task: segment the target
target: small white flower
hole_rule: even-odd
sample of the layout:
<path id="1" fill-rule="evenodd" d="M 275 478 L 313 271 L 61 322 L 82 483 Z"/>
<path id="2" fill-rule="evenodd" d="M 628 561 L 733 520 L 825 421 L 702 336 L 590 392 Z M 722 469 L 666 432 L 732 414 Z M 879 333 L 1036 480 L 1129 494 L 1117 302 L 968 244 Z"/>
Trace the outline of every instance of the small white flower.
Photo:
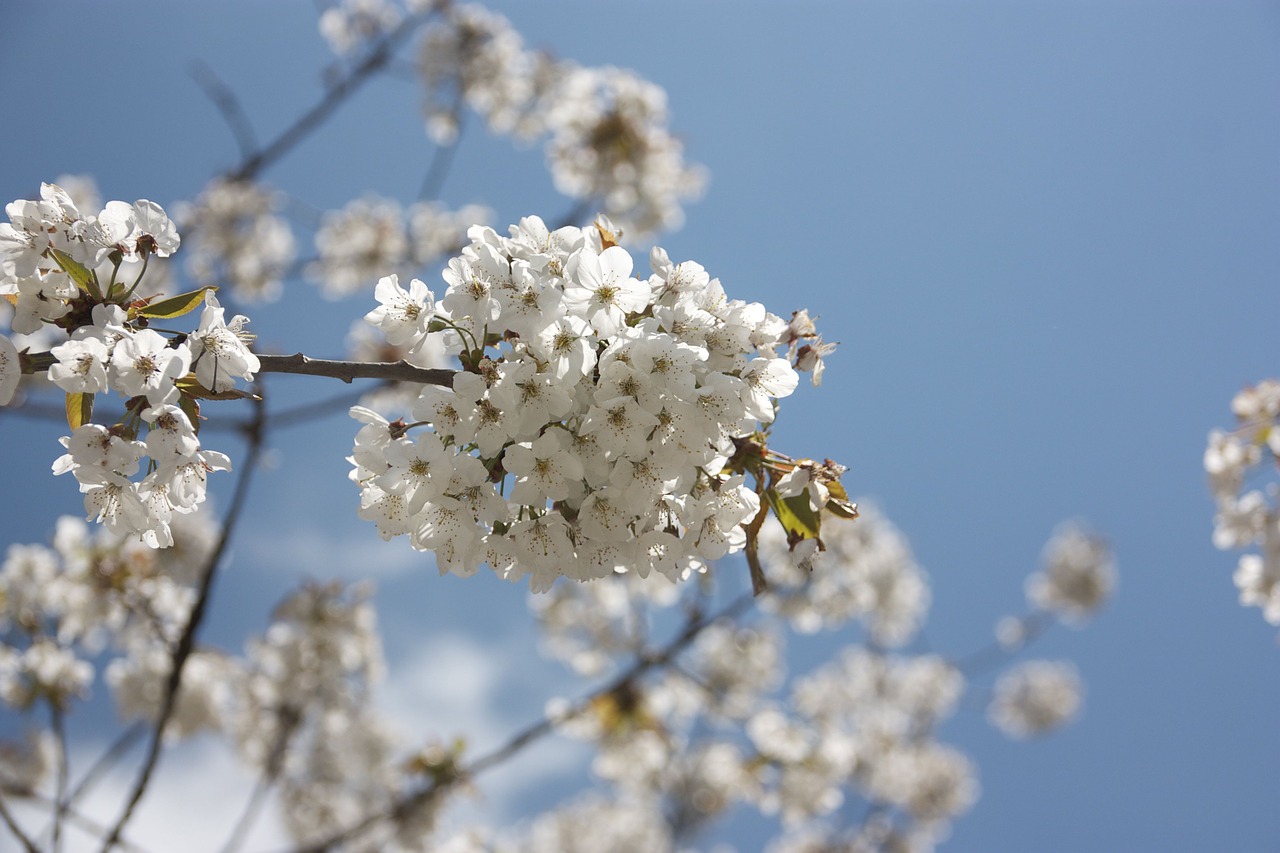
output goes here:
<path id="1" fill-rule="evenodd" d="M 153 330 L 145 329 L 123 336 L 112 351 L 111 378 L 114 387 L 127 397 L 145 395 L 152 406 L 175 403 L 180 395 L 174 382 L 188 372 L 191 361 L 190 349 L 186 343 L 174 348 L 169 346 L 166 339 Z"/>
<path id="2" fill-rule="evenodd" d="M 260 367 L 259 359 L 249 349 L 245 341 L 253 337 L 242 330 L 249 320 L 242 315 L 235 316 L 230 323 L 225 322 L 223 309 L 212 291 L 207 291 L 199 328 L 189 336 L 191 359 L 190 363 L 200 384 L 211 391 L 219 392 L 232 389 L 236 377 L 250 382 Z"/>
<path id="3" fill-rule="evenodd" d="M 389 344 L 413 349 L 427 335 L 427 326 L 434 313 L 435 307 L 434 296 L 424 283 L 417 278 L 411 280 L 408 292 L 400 285 L 398 276 L 393 274 L 379 279 L 374 294 L 380 305 L 365 315 L 365 321 L 382 330 Z"/>
<path id="4" fill-rule="evenodd" d="M 52 349 L 52 353 L 59 361 L 50 366 L 48 372 L 49 380 L 68 393 L 98 393 L 108 390 L 107 366 L 110 359 L 110 354 L 106 345 L 101 339 L 85 337 L 78 340 L 72 339 Z"/>

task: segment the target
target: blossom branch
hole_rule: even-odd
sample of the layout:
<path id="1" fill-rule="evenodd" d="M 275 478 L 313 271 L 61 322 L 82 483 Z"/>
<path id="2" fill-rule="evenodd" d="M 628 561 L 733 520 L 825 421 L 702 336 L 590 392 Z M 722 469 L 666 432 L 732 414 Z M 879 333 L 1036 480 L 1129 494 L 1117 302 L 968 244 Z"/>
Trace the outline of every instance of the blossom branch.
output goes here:
<path id="1" fill-rule="evenodd" d="M 196 601 L 173 653 L 171 669 L 164 697 L 143 764 L 125 807 L 103 843 L 100 853 L 107 853 L 118 844 L 121 835 L 147 788 L 160 755 L 164 732 L 176 706 L 184 667 L 194 648 L 196 635 L 207 609 L 217 568 L 247 501 L 248 489 L 265 444 L 264 407 L 260 401 L 255 402 L 255 420 L 248 430 L 249 445 L 220 536 L 205 565 Z"/>
<path id="2" fill-rule="evenodd" d="M 106 835 L 108 829 L 102 824 L 69 806 L 64 806 L 63 810 L 69 824 L 78 828 L 87 834 L 94 836 L 102 837 Z M 124 853 L 147 853 L 146 849 L 126 838 L 119 838 L 116 843 L 117 847 Z M 55 809 L 57 805 L 54 799 L 36 792 L 32 792 L 27 795 L 30 801 L 37 805 L 51 809 Z M 39 853 L 38 848 L 31 847 L 32 853 Z"/>
<path id="3" fill-rule="evenodd" d="M 277 782 L 283 770 L 286 753 L 301 720 L 299 715 L 286 708 L 282 710 L 282 725 L 268 756 L 265 765 L 250 794 L 244 810 L 222 848 L 222 853 L 235 853 L 243 844 L 266 804 L 267 794 Z"/>
<path id="4" fill-rule="evenodd" d="M 404 361 L 394 362 L 356 362 L 310 358 L 300 353 L 288 356 L 258 355 L 261 373 L 282 373 L 331 377 L 350 384 L 354 379 L 365 378 L 418 383 L 451 387 L 457 371 L 446 369 L 431 369 L 416 367 Z"/>

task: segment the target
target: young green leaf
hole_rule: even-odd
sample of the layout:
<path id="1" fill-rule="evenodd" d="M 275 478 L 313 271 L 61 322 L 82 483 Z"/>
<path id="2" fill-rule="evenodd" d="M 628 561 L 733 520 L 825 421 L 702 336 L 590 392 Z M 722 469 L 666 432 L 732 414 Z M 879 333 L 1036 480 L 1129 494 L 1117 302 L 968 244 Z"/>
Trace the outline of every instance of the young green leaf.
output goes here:
<path id="1" fill-rule="evenodd" d="M 218 290 L 216 286 L 209 285 L 190 292 L 177 295 L 136 309 L 137 315 L 152 319 L 169 319 L 183 315 L 195 309 L 204 299 L 206 292 Z"/>
<path id="2" fill-rule="evenodd" d="M 96 299 L 101 299 L 102 297 L 95 274 L 66 253 L 51 247 L 49 251 L 53 258 L 67 275 L 74 281 L 78 288 Z"/>
<path id="3" fill-rule="evenodd" d="M 93 407 L 94 394 L 81 392 L 66 394 L 65 409 L 69 427 L 73 431 L 91 420 Z"/>

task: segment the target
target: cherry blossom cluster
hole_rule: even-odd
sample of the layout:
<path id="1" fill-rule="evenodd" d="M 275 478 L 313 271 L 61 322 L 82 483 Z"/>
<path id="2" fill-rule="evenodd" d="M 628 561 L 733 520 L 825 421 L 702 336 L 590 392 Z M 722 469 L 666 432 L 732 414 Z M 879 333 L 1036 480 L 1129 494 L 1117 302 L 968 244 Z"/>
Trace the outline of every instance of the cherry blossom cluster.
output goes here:
<path id="1" fill-rule="evenodd" d="M 470 226 L 488 221 L 491 212 L 479 205 L 467 205 L 454 211 L 437 202 L 418 202 L 405 209 L 392 200 L 372 196 L 352 202 L 341 210 L 327 213 L 315 238 L 319 259 L 307 266 L 306 274 L 318 283 L 326 298 L 339 298 L 353 294 L 368 294 L 369 283 L 391 272 L 407 274 L 457 249 L 466 242 L 465 233 Z"/>
<path id="2" fill-rule="evenodd" d="M 207 473 L 231 467 L 225 454 L 203 449 L 197 436 L 198 399 L 232 395 L 236 378 L 251 380 L 260 363 L 246 346 L 245 316 L 228 320 L 210 287 L 162 301 L 137 296 L 150 256 L 167 257 L 180 246 L 176 226 L 153 201 L 109 202 L 98 215 L 83 215 L 62 187 L 44 183 L 39 201 L 15 201 L 7 206 L 10 222 L 0 225 L 0 292 L 17 306 L 10 324 L 16 332 L 32 332 L 44 325 L 58 326 L 68 337 L 45 353 L 19 352 L 7 336 L 0 335 L 0 405 L 10 402 L 21 374 L 47 370 L 48 380 L 64 392 L 70 433 L 60 440 L 67 452 L 52 464 L 55 475 L 71 473 L 78 483 L 89 516 L 105 523 L 112 531 L 138 535 L 153 548 L 173 545 L 171 522 L 175 516 L 192 512 L 205 500 Z M 111 426 L 91 421 L 96 394 L 115 392 L 126 401 L 122 418 Z M 150 328 L 151 322 L 180 316 L 203 304 L 198 327 L 186 333 L 164 333 Z M 140 268 L 134 278 L 120 276 L 127 258 Z"/>
<path id="3" fill-rule="evenodd" d="M 46 702 L 63 710 L 88 694 L 95 677 L 95 660 L 106 650 L 113 658 L 105 673 L 124 717 L 154 715 L 171 660 L 168 652 L 193 604 L 195 572 L 212 547 L 213 532 L 202 513 L 183 515 L 172 525 L 176 548 L 155 550 L 134 538 L 103 529 L 91 530 L 81 519 L 60 517 L 51 544 L 10 544 L 0 565 L 0 665 L 0 701 L 19 709 Z M 209 690 L 219 690 L 221 681 L 201 676 L 201 663 L 196 663 L 195 677 L 178 708 L 176 732 L 194 731 L 209 720 L 208 705 L 198 698 Z M 24 772 L 36 773 L 38 765 L 22 763 L 17 770 L 5 760 L 6 775 L 21 777 Z M 38 776 L 25 780 L 33 786 L 39 782 Z"/>
<path id="4" fill-rule="evenodd" d="M 1280 485 L 1274 476 L 1280 465 L 1280 380 L 1269 379 L 1240 391 L 1232 401 L 1232 410 L 1237 419 L 1237 427 L 1232 431 L 1213 430 L 1209 436 L 1203 462 L 1217 506 L 1212 542 L 1220 549 L 1257 549 L 1257 553 L 1246 553 L 1240 557 L 1234 576 L 1242 605 L 1259 607 L 1268 623 L 1280 626 L 1280 501 Z M 1263 471 L 1270 471 L 1272 476 L 1265 482 L 1258 482 Z"/>
<path id="5" fill-rule="evenodd" d="M 1042 570 L 1029 576 L 1025 585 L 1028 603 L 1037 610 L 1049 613 L 1068 623 L 1079 624 L 1092 615 L 1109 597 L 1115 584 L 1116 571 L 1109 547 L 1103 539 L 1076 523 L 1065 523 L 1057 530 L 1045 547 Z"/>
<path id="6" fill-rule="evenodd" d="M 1058 728 L 1077 714 L 1082 704 L 1082 683 L 1076 668 L 1070 662 L 1036 660 L 1017 665 L 1002 675 L 995 688 L 995 696 L 988 710 L 988 715 L 993 724 L 1011 737 L 1022 739 L 1042 734 Z"/>
<path id="7" fill-rule="evenodd" d="M 661 248 L 650 253 L 651 277 L 636 279 L 630 254 L 612 241 L 608 228 L 548 230 L 541 220 L 530 216 L 503 237 L 485 226 L 470 229 L 471 244 L 442 273 L 448 287 L 439 303 L 421 280 L 404 287 L 394 275 L 380 280 L 375 294 L 380 304 L 365 318 L 412 355 L 438 330 L 464 366 L 450 387 L 424 386 L 407 425 L 359 407 L 351 413 L 364 424 L 355 441 L 352 478 L 361 488 L 360 516 L 376 522 L 384 538 L 407 534 L 414 548 L 434 551 L 440 570 L 468 576 L 483 562 L 509 580 L 529 575 L 532 588 L 544 591 L 561 575 L 584 581 L 624 570 L 681 579 L 747 544 L 743 525 L 760 511 L 760 499 L 741 474 L 725 470 L 741 439 L 774 419 L 776 400 L 792 393 L 799 379 L 792 362 L 803 339 L 760 304 L 728 299 L 720 283 L 694 262 L 673 263 Z"/>
<path id="8" fill-rule="evenodd" d="M 428 130 L 437 141 L 448 144 L 456 137 L 460 105 L 464 104 L 484 117 L 491 130 L 526 140 L 547 137 L 547 162 L 557 189 L 570 197 L 593 203 L 636 238 L 678 226 L 682 219 L 681 201 L 698 196 L 705 181 L 702 169 L 685 164 L 682 143 L 670 131 L 665 91 L 634 73 L 612 67 L 584 68 L 528 49 L 505 17 L 476 5 L 458 3 L 447 6 L 441 22 L 432 23 L 422 41 L 420 65 L 427 92 Z"/>

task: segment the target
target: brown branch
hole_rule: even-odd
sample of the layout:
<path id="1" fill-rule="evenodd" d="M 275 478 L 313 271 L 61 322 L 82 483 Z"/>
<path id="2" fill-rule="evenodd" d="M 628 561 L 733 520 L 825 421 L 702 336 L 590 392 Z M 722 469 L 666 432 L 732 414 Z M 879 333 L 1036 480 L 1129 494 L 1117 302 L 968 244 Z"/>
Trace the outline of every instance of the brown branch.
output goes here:
<path id="1" fill-rule="evenodd" d="M 237 143 L 242 158 L 250 158 L 259 147 L 251 123 L 234 93 L 205 62 L 194 60 L 188 65 L 188 73 L 222 115 Z"/>
<path id="2" fill-rule="evenodd" d="M 298 353 L 288 356 L 258 355 L 261 373 L 281 373 L 322 376 L 338 379 L 349 384 L 355 379 L 365 378 L 418 383 L 452 387 L 453 379 L 457 371 L 449 369 L 430 369 L 413 366 L 404 361 L 394 362 L 357 362 L 316 359 Z"/>
<path id="3" fill-rule="evenodd" d="M 160 756 L 164 732 L 176 707 L 184 667 L 194 648 L 196 635 L 207 609 L 217 568 L 247 501 L 248 488 L 265 444 L 264 416 L 265 407 L 259 399 L 255 404 L 255 419 L 249 430 L 249 445 L 219 538 L 206 563 L 195 603 L 173 653 L 172 664 L 160 712 L 151 737 L 145 759 L 125 807 L 104 841 L 100 853 L 107 853 L 119 843 L 121 834 L 147 789 Z"/>

